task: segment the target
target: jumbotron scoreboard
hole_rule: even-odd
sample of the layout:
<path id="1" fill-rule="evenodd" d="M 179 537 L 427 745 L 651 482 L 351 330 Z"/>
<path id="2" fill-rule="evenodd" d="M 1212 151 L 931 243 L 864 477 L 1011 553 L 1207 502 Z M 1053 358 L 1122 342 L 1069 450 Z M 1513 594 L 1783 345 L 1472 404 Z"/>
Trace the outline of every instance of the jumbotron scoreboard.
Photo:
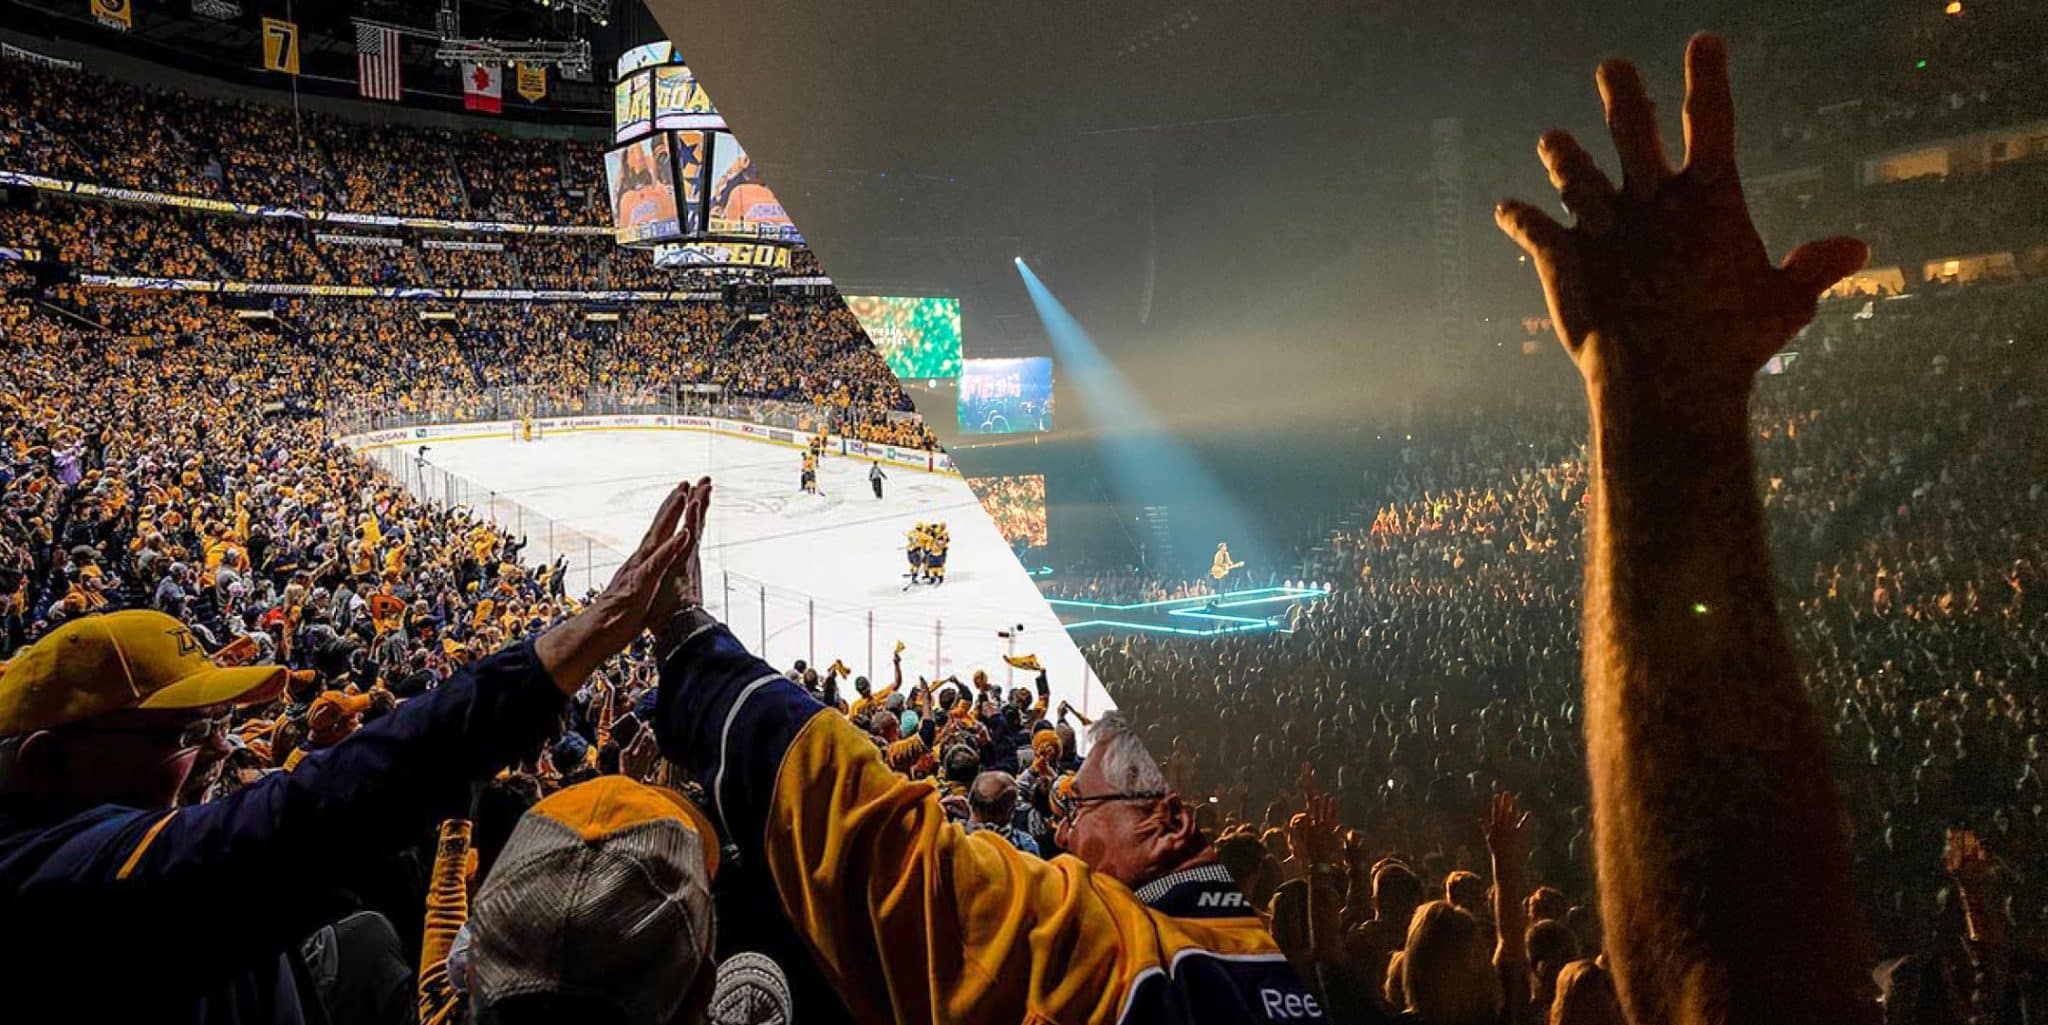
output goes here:
<path id="1" fill-rule="evenodd" d="M 619 244 L 652 249 L 657 267 L 730 267 L 788 271 L 791 248 L 803 241 L 794 224 L 698 81 L 671 44 L 665 41 L 629 49 L 618 61 L 614 82 L 614 145 L 605 154 L 606 183 L 616 237 Z"/>

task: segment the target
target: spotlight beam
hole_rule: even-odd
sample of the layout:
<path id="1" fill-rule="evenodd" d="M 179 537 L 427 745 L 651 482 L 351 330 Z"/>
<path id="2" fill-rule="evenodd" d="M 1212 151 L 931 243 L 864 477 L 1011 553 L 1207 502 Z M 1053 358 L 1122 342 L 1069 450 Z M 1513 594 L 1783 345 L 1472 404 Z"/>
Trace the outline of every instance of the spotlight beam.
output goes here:
<path id="1" fill-rule="evenodd" d="M 1112 472 L 1111 484 L 1126 507 L 1163 503 L 1185 507 L 1199 515 L 1180 518 L 1183 523 L 1193 520 L 1216 525 L 1219 540 L 1227 540 L 1238 552 L 1255 554 L 1267 551 L 1264 535 L 1209 470 L 1178 438 L 1162 426 L 1160 418 L 1020 255 L 1013 260 L 1064 371 L 1061 378 L 1084 399 L 1106 465 Z M 1207 552 L 1198 552 L 1190 557 L 1206 561 Z"/>

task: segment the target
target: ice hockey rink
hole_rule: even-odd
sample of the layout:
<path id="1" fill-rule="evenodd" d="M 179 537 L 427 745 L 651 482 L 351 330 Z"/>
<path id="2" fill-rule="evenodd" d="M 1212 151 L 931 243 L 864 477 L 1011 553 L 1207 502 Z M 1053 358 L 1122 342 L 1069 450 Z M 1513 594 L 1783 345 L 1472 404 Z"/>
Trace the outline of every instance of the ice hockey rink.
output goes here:
<path id="1" fill-rule="evenodd" d="M 1064 699 L 1090 717 L 1114 705 L 961 476 L 885 464 L 884 499 L 876 500 L 868 480 L 869 459 L 828 453 L 822 461 L 817 496 L 799 491 L 800 449 L 780 443 L 698 428 L 546 430 L 537 442 L 518 441 L 509 430 L 431 439 L 424 474 L 409 443 L 383 449 L 381 463 L 426 497 L 446 500 L 453 475 L 457 498 L 528 537 L 528 562 L 549 561 L 557 551 L 571 561 L 571 584 L 581 584 L 584 564 L 598 587 L 636 544 L 668 490 L 679 480 L 710 476 L 716 485 L 703 551 L 706 605 L 754 652 L 785 672 L 798 660 L 821 666 L 840 660 L 881 687 L 890 681 L 890 651 L 903 641 L 906 683 L 984 670 L 1005 686 L 1031 687 L 1034 674 L 1006 666 L 1003 653 L 1036 654 L 1048 671 L 1055 706 Z M 944 521 L 951 535 L 945 584 L 908 584 L 904 537 L 915 522 Z"/>

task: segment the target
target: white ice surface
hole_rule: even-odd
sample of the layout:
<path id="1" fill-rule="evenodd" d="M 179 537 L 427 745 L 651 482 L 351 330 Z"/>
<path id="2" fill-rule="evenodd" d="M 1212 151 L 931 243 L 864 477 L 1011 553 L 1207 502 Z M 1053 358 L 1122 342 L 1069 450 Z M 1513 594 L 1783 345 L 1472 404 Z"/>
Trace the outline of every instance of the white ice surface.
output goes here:
<path id="1" fill-rule="evenodd" d="M 874 499 L 864 459 L 827 455 L 820 470 L 820 496 L 798 491 L 800 451 L 776 443 L 702 431 L 623 430 L 553 433 L 532 444 L 505 437 L 435 440 L 428 456 L 432 465 L 498 495 L 497 503 L 476 496 L 469 503 L 524 531 L 534 563 L 550 558 L 550 541 L 572 560 L 571 581 L 580 583 L 586 557 L 599 587 L 636 543 L 674 482 L 707 474 L 717 484 L 703 551 L 706 603 L 754 653 L 786 672 L 797 659 L 824 666 L 838 658 L 882 687 L 890 678 L 890 651 L 901 639 L 907 682 L 985 669 L 1005 686 L 1030 687 L 1033 673 L 1011 670 L 1000 657 L 1012 648 L 996 632 L 1022 626 L 1014 651 L 1036 653 L 1048 669 L 1055 705 L 1064 698 L 1090 716 L 1114 705 L 961 477 L 888 467 L 884 499 Z M 919 520 L 944 520 L 952 537 L 945 584 L 906 586 L 905 533 Z"/>

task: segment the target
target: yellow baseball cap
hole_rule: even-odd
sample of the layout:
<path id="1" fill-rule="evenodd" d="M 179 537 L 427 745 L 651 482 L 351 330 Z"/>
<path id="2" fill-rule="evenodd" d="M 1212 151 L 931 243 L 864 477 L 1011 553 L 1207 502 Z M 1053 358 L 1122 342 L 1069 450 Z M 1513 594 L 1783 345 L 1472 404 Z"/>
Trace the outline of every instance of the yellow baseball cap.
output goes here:
<path id="1" fill-rule="evenodd" d="M 275 697 L 283 687 L 286 671 L 282 666 L 221 667 L 206 657 L 192 632 L 175 618 L 156 611 L 132 610 L 82 618 L 63 625 L 23 651 L 0 670 L 0 736 L 14 736 L 62 726 L 127 708 L 180 709 L 260 702 Z"/>

